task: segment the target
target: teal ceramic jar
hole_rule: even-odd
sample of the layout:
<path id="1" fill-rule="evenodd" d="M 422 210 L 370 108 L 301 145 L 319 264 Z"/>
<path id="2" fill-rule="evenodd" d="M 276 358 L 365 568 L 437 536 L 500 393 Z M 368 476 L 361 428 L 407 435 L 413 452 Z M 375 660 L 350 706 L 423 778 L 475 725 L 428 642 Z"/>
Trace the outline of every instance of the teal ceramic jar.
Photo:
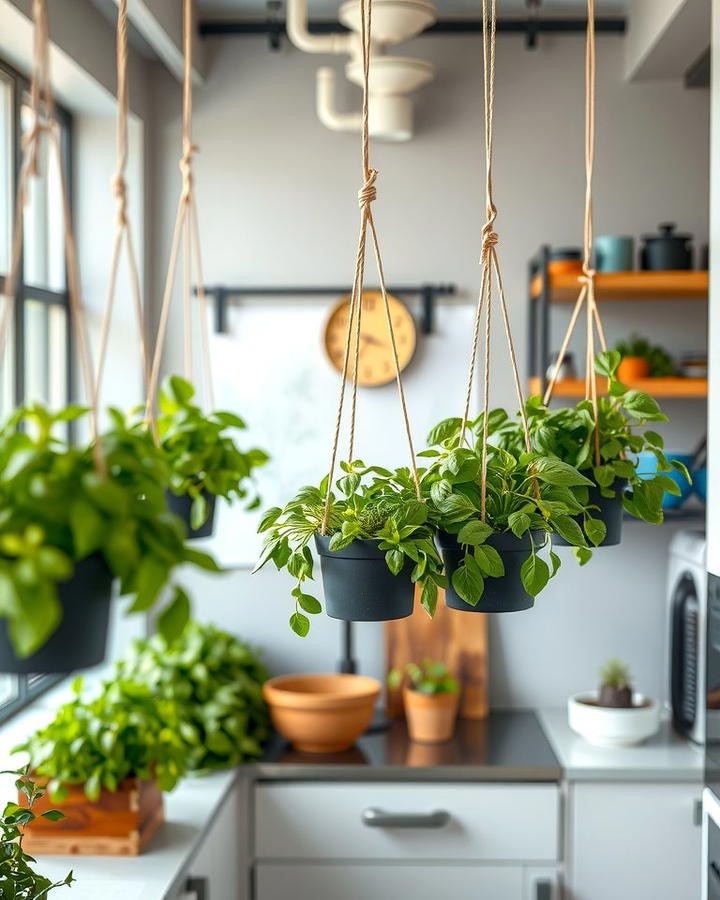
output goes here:
<path id="1" fill-rule="evenodd" d="M 600 235 L 594 239 L 595 268 L 599 272 L 616 272 L 629 271 L 633 270 L 634 246 L 634 239 L 628 236 L 606 235 Z"/>

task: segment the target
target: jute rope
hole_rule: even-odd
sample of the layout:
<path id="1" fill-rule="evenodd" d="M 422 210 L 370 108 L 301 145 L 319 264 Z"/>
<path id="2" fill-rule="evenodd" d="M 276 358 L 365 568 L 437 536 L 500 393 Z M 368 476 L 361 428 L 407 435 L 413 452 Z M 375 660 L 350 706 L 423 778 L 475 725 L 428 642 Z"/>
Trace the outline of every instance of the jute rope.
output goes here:
<path id="1" fill-rule="evenodd" d="M 158 331 L 148 383 L 146 406 L 146 419 L 151 422 L 153 413 L 174 288 L 178 257 L 182 249 L 183 267 L 182 285 L 183 301 L 183 354 L 184 376 L 192 381 L 192 358 L 193 338 L 192 315 L 192 277 L 194 269 L 199 303 L 201 353 L 203 362 L 206 407 L 214 409 L 214 394 L 207 317 L 207 300 L 204 287 L 196 200 L 194 195 L 193 156 L 199 151 L 192 138 L 192 0 L 183 0 L 183 40 L 184 58 L 182 114 L 182 153 L 179 163 L 182 179 L 181 193 L 178 204 L 158 326 Z"/>
<path id="2" fill-rule="evenodd" d="M 125 176 L 129 156 L 128 133 L 128 96 L 127 73 L 128 51 L 128 25 L 127 0 L 119 0 L 117 29 L 117 168 L 112 180 L 112 189 L 117 202 L 115 228 L 111 260 L 110 275 L 105 310 L 102 323 L 95 381 L 95 402 L 99 405 L 117 284 L 119 264 L 123 246 L 125 246 L 130 277 L 130 283 L 137 325 L 144 382 L 147 387 L 149 379 L 149 366 L 140 279 L 132 229 L 127 213 L 127 184 Z M 152 409 L 150 423 L 154 433 L 156 425 Z"/>
<path id="3" fill-rule="evenodd" d="M 594 456 L 596 466 L 601 463 L 598 418 L 597 381 L 594 368 L 595 356 L 595 335 L 596 331 L 603 352 L 607 350 L 607 344 L 595 297 L 595 270 L 591 264 L 593 236 L 593 178 L 595 143 L 596 69 L 595 36 L 595 0 L 588 0 L 588 18 L 586 35 L 585 82 L 585 169 L 586 181 L 583 238 L 583 257 L 582 274 L 578 277 L 581 287 L 555 364 L 543 398 L 545 404 L 549 403 L 559 376 L 560 368 L 581 312 L 584 306 L 586 315 L 585 394 L 585 399 L 591 401 L 594 417 Z"/>
<path id="4" fill-rule="evenodd" d="M 326 535 L 331 509 L 331 491 L 334 478 L 344 406 L 345 390 L 351 356 L 353 361 L 350 420 L 349 461 L 352 461 L 355 437 L 358 371 L 361 333 L 362 303 L 368 230 L 376 263 L 392 351 L 401 412 L 410 455 L 410 463 L 417 499 L 422 499 L 406 400 L 401 375 L 398 352 L 386 286 L 384 269 L 371 205 L 377 196 L 375 184 L 379 172 L 369 166 L 369 78 L 371 50 L 372 0 L 360 0 L 362 57 L 363 65 L 362 158 L 363 185 L 358 193 L 360 212 L 360 226 L 355 271 L 351 296 L 340 390 L 335 425 L 321 533 Z"/>
<path id="5" fill-rule="evenodd" d="M 496 285 L 504 331 L 509 353 L 527 451 L 532 451 L 524 398 L 497 251 L 498 235 L 493 227 L 498 213 L 493 198 L 493 139 L 496 41 L 496 0 L 483 0 L 483 13 L 484 130 L 486 165 L 486 222 L 483 228 L 481 258 L 482 275 L 474 326 L 473 338 L 463 416 L 460 434 L 460 445 L 464 443 L 469 415 L 484 310 L 483 422 L 481 462 L 481 520 L 486 520 L 488 436 L 491 370 L 490 360 L 493 290 L 493 280 Z"/>
<path id="6" fill-rule="evenodd" d="M 32 11 L 34 25 L 32 69 L 30 99 L 32 125 L 22 136 L 22 156 L 15 207 L 10 267 L 3 289 L 4 307 L 0 324 L 0 347 L 5 348 L 14 312 L 16 291 L 23 259 L 24 214 L 28 200 L 31 180 L 40 175 L 40 159 L 43 137 L 47 138 L 48 154 L 48 166 L 54 153 L 60 178 L 63 224 L 63 237 L 71 323 L 76 341 L 78 359 L 85 390 L 90 406 L 90 425 L 93 457 L 97 471 L 105 475 L 106 467 L 98 435 L 98 411 L 89 346 L 81 297 L 77 250 L 73 233 L 66 174 L 64 169 L 58 123 L 55 116 L 55 106 L 50 74 L 50 44 L 46 0 L 33 0 Z"/>

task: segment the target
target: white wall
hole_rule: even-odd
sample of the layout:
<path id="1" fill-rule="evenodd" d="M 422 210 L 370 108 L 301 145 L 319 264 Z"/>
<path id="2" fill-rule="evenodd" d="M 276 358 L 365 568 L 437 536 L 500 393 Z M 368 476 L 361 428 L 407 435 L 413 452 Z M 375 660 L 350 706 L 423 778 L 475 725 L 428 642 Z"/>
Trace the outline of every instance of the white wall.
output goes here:
<path id="1" fill-rule="evenodd" d="M 327 132 L 314 116 L 314 70 L 320 62 L 287 48 L 271 55 L 264 39 L 208 40 L 208 82 L 196 96 L 197 183 L 207 282 L 244 284 L 347 283 L 351 277 L 358 214 L 355 196 L 360 180 L 358 137 Z M 431 420 L 460 410 L 474 299 L 479 281 L 478 261 L 482 223 L 481 48 L 478 37 L 419 39 L 411 50 L 436 62 L 437 80 L 418 94 L 416 139 L 407 145 L 372 147 L 372 162 L 380 171 L 376 209 L 389 283 L 455 280 L 461 297 L 437 309 L 437 333 L 423 340 L 422 351 L 407 373 L 406 385 L 418 443 Z M 657 529 L 630 524 L 622 550 L 605 550 L 581 573 L 570 563 L 533 612 L 492 621 L 492 700 L 499 705 L 561 703 L 569 690 L 590 685 L 603 658 L 614 652 L 628 657 L 642 689 L 662 693 L 663 578 L 672 527 Z M 582 219 L 583 40 L 579 37 L 545 38 L 535 54 L 524 51 L 521 38 L 501 37 L 498 47 L 496 153 L 499 248 L 521 361 L 525 359 L 526 261 L 542 242 L 578 245 Z M 669 218 L 698 237 L 698 244 L 707 241 L 708 94 L 684 91 L 673 83 L 628 85 L 623 80 L 623 39 L 603 36 L 599 40 L 598 156 L 595 205 L 597 233 L 642 234 Z M 248 416 L 254 426 L 252 435 L 276 456 L 263 488 L 269 504 L 307 477 L 317 480 L 324 474 L 337 382 L 321 352 L 321 326 L 331 302 L 328 298 L 291 303 L 247 300 L 231 316 L 231 334 L 213 343 L 222 400 Z M 319 622 L 305 643 L 286 632 L 288 579 L 269 571 L 254 577 L 241 570 L 219 581 L 191 580 L 199 610 L 266 646 L 274 668 L 331 667 L 337 655 L 337 623 Z M 602 309 L 610 341 L 639 328 L 678 353 L 705 347 L 705 304 L 609 304 Z M 178 185 L 178 106 L 171 103 L 172 80 L 158 71 L 155 78 L 156 130 L 155 185 L 160 238 L 153 252 L 162 273 Z M 361 453 L 395 463 L 404 458 L 392 387 L 361 393 Z M 704 429 L 704 402 L 667 403 L 675 424 L 668 437 L 677 448 L 692 446 Z M 514 405 L 511 378 L 501 343 L 494 349 L 494 403 Z M 382 653 L 380 628 L 359 628 L 364 669 L 377 673 Z M 246 556 L 245 527 L 225 518 L 222 554 Z M 178 318 L 174 322 L 167 366 L 178 367 L 181 343 Z M 554 310 L 554 345 L 559 343 L 568 310 Z M 153 297 L 160 297 L 162 276 L 157 272 Z"/>

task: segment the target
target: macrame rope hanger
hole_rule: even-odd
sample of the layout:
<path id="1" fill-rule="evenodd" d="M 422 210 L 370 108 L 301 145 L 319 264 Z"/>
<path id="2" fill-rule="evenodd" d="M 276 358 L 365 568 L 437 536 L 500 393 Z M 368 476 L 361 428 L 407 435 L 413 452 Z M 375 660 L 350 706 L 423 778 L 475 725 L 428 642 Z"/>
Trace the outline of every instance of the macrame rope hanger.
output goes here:
<path id="1" fill-rule="evenodd" d="M 127 79 L 128 45 L 128 25 L 127 0 L 119 0 L 118 9 L 117 34 L 117 168 L 112 180 L 112 188 L 117 204 L 109 283 L 101 331 L 95 379 L 95 402 L 99 405 L 117 285 L 119 264 L 123 245 L 126 249 L 131 291 L 137 324 L 144 384 L 149 384 L 149 365 L 139 271 L 135 249 L 132 229 L 127 210 L 127 184 L 125 176 L 129 153 L 128 136 L 128 109 L 129 105 Z M 155 432 L 154 408 L 149 409 L 151 429 Z"/>
<path id="2" fill-rule="evenodd" d="M 375 184 L 378 174 L 369 164 L 369 77 L 371 54 L 372 0 L 360 0 L 362 61 L 363 68 L 362 151 L 362 168 L 363 184 L 358 194 L 360 210 L 360 226 L 354 277 L 351 295 L 339 397 L 335 425 L 321 533 L 326 535 L 331 511 L 331 492 L 334 478 L 344 407 L 346 383 L 352 358 L 351 398 L 348 460 L 352 462 L 355 439 L 357 392 L 357 382 L 362 311 L 362 300 L 368 232 L 370 236 L 378 273 L 386 320 L 392 351 L 401 412 L 410 456 L 410 464 L 417 500 L 422 499 L 408 412 L 401 374 L 395 335 L 385 281 L 384 269 L 371 205 L 377 196 Z"/>
<path id="3" fill-rule="evenodd" d="M 579 277 L 581 287 L 549 382 L 543 398 L 545 404 L 549 403 L 559 376 L 560 369 L 581 311 L 585 306 L 586 322 L 585 388 L 585 399 L 591 401 L 595 423 L 594 432 L 594 456 L 596 466 L 601 463 L 598 420 L 597 381 L 594 370 L 595 354 L 595 331 L 603 351 L 608 349 L 595 295 L 595 270 L 591 264 L 593 236 L 593 177 L 595 142 L 596 66 L 595 43 L 595 0 L 588 0 L 588 18 L 586 36 L 585 83 L 585 165 L 586 183 L 583 240 L 583 260 L 582 273 Z"/>
<path id="4" fill-rule="evenodd" d="M 491 367 L 490 361 L 493 291 L 493 281 L 496 286 L 505 336 L 509 354 L 527 451 L 532 451 L 524 398 L 497 251 L 499 237 L 494 228 L 497 212 L 493 197 L 493 140 L 496 42 L 496 0 L 483 0 L 482 16 L 483 22 L 484 128 L 486 167 L 486 222 L 482 230 L 481 281 L 476 312 L 464 410 L 460 433 L 460 446 L 464 442 L 469 416 L 482 325 L 484 320 L 483 421 L 481 463 L 481 520 L 486 521 L 489 399 L 490 395 Z"/>
<path id="5" fill-rule="evenodd" d="M 194 193 L 193 157 L 199 148 L 193 143 L 192 132 L 193 15 L 192 0 L 183 0 L 183 33 L 184 55 L 182 131 L 182 153 L 179 165 L 182 176 L 182 185 L 174 228 L 156 341 L 148 385 L 146 408 L 146 420 L 151 421 L 159 380 L 160 370 L 174 288 L 178 257 L 182 246 L 183 268 L 182 290 L 183 296 L 183 347 L 184 377 L 192 382 L 193 371 L 192 348 L 192 275 L 194 270 L 199 302 L 201 348 L 204 372 L 205 399 L 207 408 L 214 409 L 214 396 L 207 316 L 207 305 L 202 267 L 197 209 Z"/>
<path id="6" fill-rule="evenodd" d="M 23 240 L 25 209 L 29 200 L 30 181 L 40 175 L 40 162 L 43 139 L 47 139 L 48 154 L 46 165 L 55 157 L 60 179 L 63 226 L 63 240 L 71 321 L 77 348 L 77 355 L 84 387 L 90 406 L 90 427 L 94 462 L 98 473 L 105 474 L 106 468 L 101 445 L 98 439 L 98 408 L 89 346 L 81 297 L 77 250 L 72 229 L 66 174 L 63 163 L 58 122 L 56 118 L 50 71 L 50 43 L 46 0 L 32 0 L 32 15 L 34 24 L 32 69 L 30 98 L 31 126 L 22 135 L 22 156 L 15 207 L 10 265 L 3 292 L 4 306 L 0 320 L 0 346 L 5 350 L 14 312 L 15 294 L 23 261 Z"/>

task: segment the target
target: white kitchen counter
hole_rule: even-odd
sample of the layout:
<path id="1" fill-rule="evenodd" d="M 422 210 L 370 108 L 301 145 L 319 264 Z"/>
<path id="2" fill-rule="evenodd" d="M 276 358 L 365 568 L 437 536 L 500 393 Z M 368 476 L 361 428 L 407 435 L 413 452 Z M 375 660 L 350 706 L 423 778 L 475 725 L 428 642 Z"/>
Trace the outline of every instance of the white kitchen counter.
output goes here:
<path id="1" fill-rule="evenodd" d="M 571 781 L 603 781 L 702 782 L 704 770 L 704 749 L 676 734 L 668 722 L 663 722 L 658 733 L 640 745 L 624 748 L 604 748 L 591 745 L 569 728 L 566 708 L 538 710 L 540 721 L 564 772 L 564 777 Z"/>

